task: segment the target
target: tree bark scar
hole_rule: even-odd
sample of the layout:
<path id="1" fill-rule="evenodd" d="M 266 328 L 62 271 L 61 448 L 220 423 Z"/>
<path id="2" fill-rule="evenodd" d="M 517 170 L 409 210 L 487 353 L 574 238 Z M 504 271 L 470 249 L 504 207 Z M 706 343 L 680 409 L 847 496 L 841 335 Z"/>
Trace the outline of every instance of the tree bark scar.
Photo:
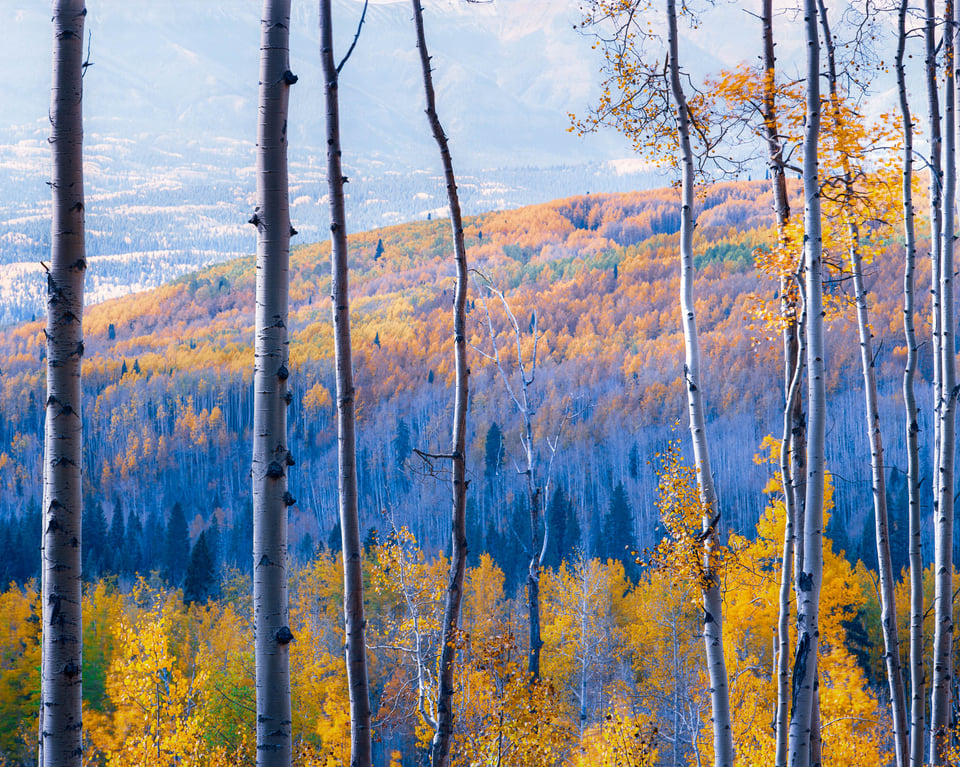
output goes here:
<path id="1" fill-rule="evenodd" d="M 813 587 L 813 579 L 811 573 L 801 572 L 798 583 L 800 590 L 804 592 L 810 592 Z"/>
<path id="2" fill-rule="evenodd" d="M 810 647 L 810 638 L 808 633 L 804 633 L 798 645 L 797 650 L 793 673 L 792 684 L 791 716 L 791 720 L 795 719 L 796 713 L 797 700 L 806 670 L 807 659 Z"/>

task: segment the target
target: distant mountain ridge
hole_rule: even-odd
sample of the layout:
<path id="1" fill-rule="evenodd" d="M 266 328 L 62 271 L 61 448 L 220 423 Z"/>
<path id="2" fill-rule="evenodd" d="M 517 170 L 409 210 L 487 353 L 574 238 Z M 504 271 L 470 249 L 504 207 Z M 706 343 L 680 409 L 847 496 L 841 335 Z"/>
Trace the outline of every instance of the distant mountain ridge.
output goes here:
<path id="1" fill-rule="evenodd" d="M 157 286 L 174 276 L 254 250 L 252 230 L 244 224 L 252 212 L 259 16 L 259 0 L 172 0 L 159 4 L 121 0 L 100 0 L 87 4 L 91 62 L 85 80 L 86 179 L 91 302 Z M 462 184 L 463 202 L 467 213 L 544 202 L 564 195 L 652 188 L 666 181 L 632 155 L 629 142 L 612 130 L 580 138 L 568 132 L 570 113 L 584 115 L 598 93 L 601 61 L 589 38 L 574 28 L 581 16 L 578 0 L 498 0 L 476 4 L 465 0 L 426 0 L 426 25 L 435 64 L 439 103 Z M 422 112 L 422 94 L 407 0 L 379 0 L 370 5 L 359 43 L 343 74 L 341 85 L 344 161 L 351 179 L 348 227 L 354 232 L 439 214 L 443 195 L 436 155 Z M 4 118 L 0 125 L 0 327 L 27 319 L 43 311 L 41 262 L 49 252 L 49 155 L 47 146 L 51 34 L 48 9 L 40 3 L 14 0 L 0 30 L 0 87 L 4 96 Z M 322 93 L 317 38 L 316 3 L 293 3 L 291 63 L 299 78 L 290 106 L 290 158 L 294 214 L 303 242 L 325 238 Z M 707 9 L 699 26 L 682 25 L 685 64 L 695 78 L 752 58 L 760 24 L 742 8 L 720 4 Z M 788 78 L 802 53 L 786 3 L 776 17 L 779 65 Z M 336 0 L 337 50 L 345 52 L 355 32 L 362 6 L 358 0 Z"/>

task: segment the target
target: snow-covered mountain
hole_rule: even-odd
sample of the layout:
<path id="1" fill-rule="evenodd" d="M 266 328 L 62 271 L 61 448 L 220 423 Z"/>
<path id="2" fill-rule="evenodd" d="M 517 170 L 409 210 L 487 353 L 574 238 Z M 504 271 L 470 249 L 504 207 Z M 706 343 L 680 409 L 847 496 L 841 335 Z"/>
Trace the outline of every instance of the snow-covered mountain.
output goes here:
<path id="1" fill-rule="evenodd" d="M 584 142 L 567 133 L 567 112 L 583 112 L 595 90 L 597 62 L 591 55 L 590 42 L 572 28 L 580 15 L 575 2 L 544 0 L 498 0 L 492 4 L 445 0 L 426 4 L 427 37 L 437 68 L 438 97 L 459 163 L 466 167 L 542 164 L 606 159 L 625 152 L 623 144 L 612 134 Z M 88 133 L 178 135 L 187 143 L 217 136 L 250 140 L 255 133 L 260 3 L 256 0 L 225 2 L 221 0 L 90 0 L 87 19 L 92 63 L 85 82 L 85 119 Z M 432 165 L 432 149 L 421 109 L 422 97 L 409 2 L 374 2 L 369 8 L 358 46 L 343 73 L 341 89 L 345 152 L 415 167 Z M 0 89 L 4 104 L 0 143 L 8 126 L 34 126 L 44 132 L 49 98 L 50 13 L 46 2 L 18 0 L 0 32 Z M 300 79 L 291 96 L 291 150 L 322 145 L 323 103 L 318 48 L 317 2 L 293 2 L 291 66 Z M 335 2 L 337 47 L 342 55 L 352 40 L 363 5 L 353 0 Z"/>
<path id="2" fill-rule="evenodd" d="M 254 248 L 253 230 L 243 226 L 252 207 L 261 0 L 87 0 L 91 66 L 85 76 L 86 181 L 88 194 L 88 248 L 109 271 L 88 280 L 93 301 L 139 286 Z M 575 25 L 582 19 L 578 0 L 424 0 L 427 38 L 435 66 L 438 106 L 461 177 L 466 213 L 527 204 L 584 192 L 619 191 L 665 183 L 632 158 L 628 142 L 611 130 L 580 138 L 569 131 L 571 113 L 584 115 L 599 92 L 601 57 Z M 350 228 L 355 231 L 441 213 L 444 204 L 437 153 L 423 115 L 422 88 L 409 0 L 371 0 L 356 50 L 342 72 L 340 93 L 345 164 L 351 178 Z M 49 152 L 47 148 L 51 39 L 49 4 L 43 0 L 5 0 L 0 46 L 0 325 L 40 312 L 42 284 L 32 285 L 49 242 Z M 291 67 L 299 78 L 290 100 L 291 199 L 303 243 L 325 237 L 324 122 L 316 1 L 293 0 Z M 694 78 L 756 56 L 760 22 L 741 5 L 719 2 L 695 25 L 684 26 L 684 62 Z M 363 5 L 360 0 L 335 0 L 336 48 L 341 56 L 354 37 Z M 785 10 L 778 21 L 780 66 L 794 69 L 803 53 L 798 25 Z"/>

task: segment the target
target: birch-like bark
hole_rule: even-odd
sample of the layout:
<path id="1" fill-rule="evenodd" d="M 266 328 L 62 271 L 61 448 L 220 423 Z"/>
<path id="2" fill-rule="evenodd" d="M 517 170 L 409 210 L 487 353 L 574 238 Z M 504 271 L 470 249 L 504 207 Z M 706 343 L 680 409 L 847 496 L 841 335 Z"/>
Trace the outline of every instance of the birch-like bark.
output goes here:
<path id="1" fill-rule="evenodd" d="M 925 0 L 925 73 L 927 89 L 928 117 L 928 130 L 930 137 L 929 211 L 930 227 L 931 303 L 931 319 L 933 350 L 932 361 L 933 365 L 932 376 L 934 404 L 934 413 L 938 412 L 942 392 L 941 357 L 940 353 L 941 339 L 940 283 L 941 241 L 943 225 L 943 169 L 942 165 L 943 143 L 939 91 L 936 32 L 938 22 L 934 0 Z M 939 459 L 940 426 L 939 419 L 934 418 L 933 462 L 935 466 Z M 937 512 L 937 495 L 934 491 L 934 516 Z"/>
<path id="2" fill-rule="evenodd" d="M 287 584 L 287 505 L 293 501 L 288 491 L 287 469 L 294 464 L 287 447 L 286 411 L 289 400 L 288 377 L 288 310 L 290 225 L 287 162 L 287 117 L 290 85 L 297 80 L 289 69 L 290 0 L 264 0 L 262 8 L 257 145 L 257 205 L 251 221 L 257 229 L 253 458 L 252 462 L 254 534 L 253 545 L 253 585 L 257 715 L 257 766 L 262 767 L 289 767 L 292 758 L 289 647 L 292 636 L 289 627 Z"/>
<path id="3" fill-rule="evenodd" d="M 793 569 L 795 542 L 795 520 L 797 515 L 795 485 L 792 479 L 790 451 L 794 450 L 794 424 L 796 417 L 796 407 L 799 402 L 805 349 L 802 338 L 797 339 L 796 328 L 804 326 L 803 316 L 794 326 L 794 340 L 798 342 L 792 347 L 785 342 L 785 358 L 787 370 L 792 365 L 793 373 L 786 390 L 786 400 L 784 408 L 780 463 L 781 481 L 784 489 L 785 517 L 784 539 L 782 549 L 777 635 L 777 690 L 775 762 L 776 767 L 785 767 L 787 760 L 787 742 L 789 715 L 790 669 L 790 599 L 793 588 Z"/>
<path id="4" fill-rule="evenodd" d="M 340 138 L 338 89 L 339 73 L 334 60 L 331 0 L 320 0 L 321 60 L 325 86 L 327 150 L 327 175 L 330 205 L 332 300 L 337 391 L 338 431 L 339 501 L 343 559 L 346 656 L 351 722 L 351 767 L 372 767 L 371 718 L 365 637 L 362 566 L 362 548 L 359 529 L 355 421 L 355 393 L 352 368 L 352 353 L 349 318 L 348 256 Z"/>
<path id="5" fill-rule="evenodd" d="M 82 146 L 83 34 L 86 11 L 84 0 L 55 0 L 53 7 L 53 52 L 51 106 L 52 194 L 51 262 L 47 275 L 46 375 L 47 379 L 43 485 L 44 515 L 42 539 L 42 641 L 40 750 L 42 766 L 79 767 L 82 762 L 82 646 L 81 579 L 82 460 L 81 373 L 85 256 L 85 223 Z"/>
<path id="6" fill-rule="evenodd" d="M 703 519 L 703 581 L 701 585 L 704 609 L 703 632 L 710 683 L 715 762 L 716 767 L 733 767 L 734 755 L 727 675 L 724 657 L 722 599 L 719 574 L 716 569 L 713 550 L 719 546 L 718 533 L 720 510 L 713 481 L 708 447 L 706 439 L 699 343 L 693 296 L 694 164 L 690 133 L 690 117 L 685 94 L 682 87 L 678 52 L 678 32 L 675 0 L 667 0 L 670 89 L 676 106 L 676 122 L 680 144 L 681 180 L 681 229 L 680 236 L 681 292 L 680 300 L 685 344 L 685 374 L 690 428 L 698 486 L 706 513 Z"/>
<path id="7" fill-rule="evenodd" d="M 898 767 L 905 767 L 907 759 L 907 727 L 906 706 L 901 664 L 895 600 L 895 581 L 890 553 L 888 516 L 883 454 L 883 445 L 879 414 L 873 339 L 863 275 L 863 268 L 859 226 L 854 211 L 847 209 L 849 246 L 848 251 L 854 290 L 864 392 L 865 413 L 871 454 L 871 469 L 881 610 L 881 627 L 885 650 L 884 657 L 892 711 L 896 763 Z M 830 102 L 839 123 L 840 103 L 834 44 L 824 0 L 818 0 L 821 27 L 828 56 L 828 79 Z M 850 158 L 843 155 L 841 181 L 846 204 L 851 206 L 855 193 Z"/>
<path id="8" fill-rule="evenodd" d="M 820 122 L 820 50 L 818 33 L 816 0 L 804 0 L 807 65 L 806 120 L 803 151 L 805 289 L 809 419 L 807 449 L 807 474 L 803 547 L 803 569 L 797 575 L 799 594 L 797 609 L 798 639 L 793 671 L 792 704 L 788 750 L 790 767 L 806 767 L 809 763 L 817 673 L 819 626 L 819 604 L 823 559 L 822 542 L 824 487 L 825 394 L 822 283 L 822 244 L 818 160 L 818 145 Z"/>
<path id="9" fill-rule="evenodd" d="M 909 761 L 911 767 L 923 767 L 925 712 L 925 688 L 923 646 L 923 599 L 921 533 L 920 529 L 918 416 L 914 384 L 918 358 L 918 350 L 914 322 L 914 278 L 916 255 L 915 223 L 912 192 L 913 126 L 907 91 L 904 59 L 907 35 L 906 20 L 909 0 L 901 0 L 898 15 L 898 44 L 895 65 L 904 142 L 902 180 L 904 247 L 904 302 L 903 307 L 904 333 L 907 352 L 903 381 L 903 393 L 906 417 L 906 424 L 910 589 L 910 671 L 911 687 Z"/>
<path id="10" fill-rule="evenodd" d="M 789 711 L 790 665 L 790 599 L 792 587 L 798 509 L 803 506 L 797 493 L 803 482 L 796 475 L 802 472 L 802 456 L 804 432 L 801 389 L 804 350 L 799 338 L 798 306 L 795 297 L 801 290 L 793 284 L 795 275 L 783 275 L 780 279 L 780 313 L 783 324 L 782 338 L 784 354 L 784 388 L 785 400 L 780 459 L 781 482 L 784 496 L 785 520 L 779 599 L 776 676 L 777 688 L 775 767 L 786 767 Z M 773 30 L 773 0 L 763 0 L 761 13 L 763 45 L 763 95 L 762 108 L 763 134 L 767 147 L 778 239 L 782 238 L 790 215 L 782 142 L 779 131 L 776 97 L 776 63 Z"/>
<path id="11" fill-rule="evenodd" d="M 447 767 L 453 730 L 454 673 L 468 543 L 466 536 L 465 516 L 467 483 L 465 468 L 465 439 L 469 372 L 466 353 L 466 302 L 468 271 L 460 203 L 448 142 L 437 114 L 429 53 L 426 45 L 421 0 L 412 0 L 418 47 L 425 92 L 427 119 L 440 152 L 449 202 L 457 276 L 454 303 L 455 393 L 451 456 L 453 468 L 452 486 L 453 500 L 451 525 L 452 553 L 441 631 L 441 651 L 439 665 L 436 728 L 431 744 L 431 762 L 434 767 Z"/>
<path id="12" fill-rule="evenodd" d="M 859 247 L 852 247 L 850 251 L 860 345 L 862 373 L 865 391 L 865 405 L 871 454 L 871 473 L 873 490 L 881 609 L 881 625 L 884 642 L 886 672 L 891 699 L 896 761 L 898 767 L 905 767 L 907 759 L 907 730 L 905 692 L 902 675 L 895 600 L 895 584 L 890 553 L 882 438 L 880 428 L 874 354 L 863 276 L 862 259 Z"/>
<path id="13" fill-rule="evenodd" d="M 942 233 L 939 276 L 941 389 L 938 407 L 939 441 L 937 468 L 937 507 L 935 513 L 935 545 L 934 656 L 931 698 L 931 736 L 930 759 L 936 765 L 948 764 L 950 742 L 953 624 L 953 542 L 955 419 L 956 385 L 954 337 L 953 265 L 956 174 L 955 98 L 955 12 L 953 0 L 948 0 L 945 7 L 944 52 L 945 57 L 944 154 Z"/>

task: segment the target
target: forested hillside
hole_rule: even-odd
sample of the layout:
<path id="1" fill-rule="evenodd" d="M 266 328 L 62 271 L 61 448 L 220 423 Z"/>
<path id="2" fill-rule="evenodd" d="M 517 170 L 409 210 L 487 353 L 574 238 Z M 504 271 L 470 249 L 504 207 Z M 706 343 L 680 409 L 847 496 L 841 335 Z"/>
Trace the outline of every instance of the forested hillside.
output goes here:
<path id="1" fill-rule="evenodd" d="M 497 299 L 480 289 L 483 278 L 503 291 L 524 332 L 522 345 L 531 352 L 534 313 L 539 339 L 534 421 L 540 458 L 549 459 L 548 442 L 560 435 L 552 472 L 551 513 L 570 521 L 555 542 L 558 560 L 579 548 L 589 556 L 625 555 L 609 549 L 613 535 L 632 534 L 639 551 L 658 541 L 656 454 L 663 450 L 684 410 L 677 257 L 677 194 L 675 190 L 582 197 L 470 218 L 465 229 L 471 263 L 480 275 L 468 294 L 470 344 L 490 355 L 488 309 L 505 367 L 517 345 Z M 254 265 L 252 257 L 209 268 L 156 290 L 94 306 L 85 317 L 85 575 L 158 571 L 179 585 L 187 556 L 165 542 L 210 530 L 218 562 L 248 568 L 251 524 L 249 471 Z M 449 491 L 446 482 L 413 451 L 440 452 L 448 430 L 452 363 L 448 348 L 453 280 L 448 221 L 428 221 L 358 234 L 350 239 L 358 397 L 361 524 L 366 531 L 407 527 L 430 552 L 446 546 L 444 516 Z M 768 472 L 752 460 L 766 434 L 778 433 L 782 401 L 780 347 L 751 312 L 777 288 L 754 269 L 754 252 L 772 241 L 769 183 L 714 184 L 704 191 L 695 232 L 699 271 L 696 295 L 705 361 L 705 389 L 724 527 L 750 536 L 763 507 Z M 290 445 L 297 464 L 290 471 L 292 549 L 302 562 L 330 541 L 336 518 L 335 443 L 328 245 L 300 247 L 291 256 Z M 471 403 L 468 468 L 471 560 L 489 550 L 506 573 L 508 594 L 520 583 L 528 525 L 522 479 L 517 473 L 520 423 L 493 362 L 471 349 Z M 0 340 L 0 513 L 3 550 L 16 553 L 0 564 L 3 581 L 35 575 L 42 431 L 43 329 L 39 322 L 10 328 Z M 851 560 L 872 558 L 868 448 L 860 411 L 855 328 L 841 317 L 828 332 L 830 416 L 828 463 L 836 482 L 834 522 L 828 530 Z M 896 259 L 877 258 L 869 268 L 879 357 L 894 523 L 906 512 L 897 470 L 904 465 L 898 379 L 903 359 Z M 839 278 L 832 286 L 843 307 L 847 283 Z"/>

